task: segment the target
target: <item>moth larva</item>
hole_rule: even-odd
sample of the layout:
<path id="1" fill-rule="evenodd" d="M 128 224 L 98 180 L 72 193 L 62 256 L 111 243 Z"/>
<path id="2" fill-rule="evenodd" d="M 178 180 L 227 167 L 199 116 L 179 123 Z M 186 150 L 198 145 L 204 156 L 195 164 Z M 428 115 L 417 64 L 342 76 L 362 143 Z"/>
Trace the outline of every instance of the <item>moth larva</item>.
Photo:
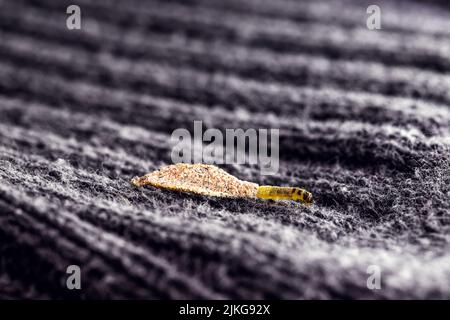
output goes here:
<path id="1" fill-rule="evenodd" d="M 256 193 L 257 198 L 265 199 L 280 200 L 292 200 L 301 202 L 306 204 L 310 204 L 314 201 L 311 193 L 303 189 L 295 187 L 289 187 L 267 186 L 259 186 L 257 190 L 257 195 Z"/>
<path id="2" fill-rule="evenodd" d="M 307 204 L 312 204 L 312 194 L 303 189 L 294 187 L 260 186 L 257 184 L 240 180 L 221 169 L 212 165 L 198 164 L 177 164 L 167 166 L 141 177 L 136 177 L 132 179 L 131 183 L 138 187 L 146 185 L 150 185 L 158 188 L 176 191 L 187 192 L 210 196 L 234 198 L 254 198 L 278 200 L 292 200 Z"/>

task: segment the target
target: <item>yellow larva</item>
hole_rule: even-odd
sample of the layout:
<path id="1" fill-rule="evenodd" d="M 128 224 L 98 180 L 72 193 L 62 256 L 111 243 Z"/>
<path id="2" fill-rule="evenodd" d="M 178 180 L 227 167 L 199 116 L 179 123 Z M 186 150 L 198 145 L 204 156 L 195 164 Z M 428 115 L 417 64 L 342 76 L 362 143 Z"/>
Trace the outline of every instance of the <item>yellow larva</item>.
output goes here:
<path id="1" fill-rule="evenodd" d="M 136 177 L 132 179 L 131 183 L 138 187 L 145 185 L 149 185 L 163 189 L 200 194 L 208 196 L 235 198 L 254 198 L 278 200 L 292 200 L 307 204 L 312 204 L 312 194 L 302 189 L 294 187 L 260 186 L 257 184 L 241 180 L 227 173 L 223 170 L 213 165 L 199 164 L 176 164 L 163 167 L 159 170 L 147 174 L 141 177 Z"/>
<path id="2" fill-rule="evenodd" d="M 310 204 L 314 201 L 311 193 L 303 189 L 295 187 L 288 187 L 266 186 L 259 186 L 257 190 L 257 195 L 256 193 L 257 198 L 265 199 L 280 200 L 292 200 L 301 202 L 306 204 Z"/>

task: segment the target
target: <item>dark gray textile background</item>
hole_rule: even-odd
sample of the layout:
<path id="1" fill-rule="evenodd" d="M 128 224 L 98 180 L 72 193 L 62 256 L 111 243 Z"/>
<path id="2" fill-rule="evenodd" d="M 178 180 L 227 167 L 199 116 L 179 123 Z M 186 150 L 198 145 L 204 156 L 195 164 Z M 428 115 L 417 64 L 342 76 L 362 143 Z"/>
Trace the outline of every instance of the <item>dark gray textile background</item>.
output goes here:
<path id="1" fill-rule="evenodd" d="M 2 0 L 0 10 L 0 298 L 450 298 L 450 175 L 449 171 L 450 117 L 450 9 L 444 2 L 396 1 L 188 0 L 170 1 L 104 0 L 98 1 Z M 274 176 L 261 176 L 258 167 L 231 165 L 221 166 L 239 178 L 261 184 L 302 186 L 313 193 L 317 203 L 309 208 L 295 203 L 248 200 L 226 200 L 130 186 L 130 179 L 171 163 L 170 134 L 177 128 L 192 128 L 193 120 L 202 120 L 206 128 L 280 128 L 280 172 Z M 380 4 L 383 30 L 369 31 L 366 27 L 367 5 Z M 67 266 L 77 264 L 82 270 L 82 290 L 72 292 L 66 288 Z M 78 4 L 82 12 L 82 30 L 66 30 L 67 5 Z M 367 289 L 368 267 L 373 264 L 381 269 L 381 290 Z"/>

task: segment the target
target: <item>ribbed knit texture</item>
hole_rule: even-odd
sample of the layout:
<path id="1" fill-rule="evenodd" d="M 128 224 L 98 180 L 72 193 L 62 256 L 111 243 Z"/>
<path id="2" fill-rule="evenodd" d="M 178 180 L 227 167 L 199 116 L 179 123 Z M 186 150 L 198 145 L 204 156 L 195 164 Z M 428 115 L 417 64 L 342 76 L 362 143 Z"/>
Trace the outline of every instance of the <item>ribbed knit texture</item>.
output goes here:
<path id="1" fill-rule="evenodd" d="M 0 298 L 372 298 L 450 298 L 450 9 L 444 2 L 397 1 L 187 0 L 171 1 L 103 0 L 99 1 L 2 0 L 0 6 Z M 171 163 L 170 135 L 175 128 L 192 128 L 194 120 L 202 120 L 205 128 L 280 128 L 280 174 L 262 177 L 258 167 L 231 165 L 220 166 L 240 179 L 262 184 L 303 187 L 314 193 L 315 205 L 308 207 L 292 202 L 208 198 L 147 187 L 138 189 L 131 186 L 130 179 Z M 382 31 L 366 29 L 366 7 L 374 2 L 382 7 Z M 82 30 L 66 30 L 67 5 L 78 4 L 82 12 Z M 66 268 L 72 264 L 80 265 L 82 290 L 66 289 Z M 377 264 L 381 271 L 381 290 L 367 288 L 368 266 Z"/>

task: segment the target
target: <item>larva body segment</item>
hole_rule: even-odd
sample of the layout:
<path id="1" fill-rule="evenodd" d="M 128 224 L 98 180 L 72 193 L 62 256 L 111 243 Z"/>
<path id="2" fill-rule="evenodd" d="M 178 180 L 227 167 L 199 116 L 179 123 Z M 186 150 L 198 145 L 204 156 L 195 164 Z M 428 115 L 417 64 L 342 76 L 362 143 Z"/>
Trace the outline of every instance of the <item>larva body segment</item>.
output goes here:
<path id="1" fill-rule="evenodd" d="M 295 187 L 288 187 L 266 186 L 259 186 L 257 190 L 257 195 L 256 193 L 257 198 L 265 199 L 280 200 L 293 200 L 301 202 L 301 203 L 310 204 L 313 202 L 312 195 L 311 193 L 303 189 Z"/>

